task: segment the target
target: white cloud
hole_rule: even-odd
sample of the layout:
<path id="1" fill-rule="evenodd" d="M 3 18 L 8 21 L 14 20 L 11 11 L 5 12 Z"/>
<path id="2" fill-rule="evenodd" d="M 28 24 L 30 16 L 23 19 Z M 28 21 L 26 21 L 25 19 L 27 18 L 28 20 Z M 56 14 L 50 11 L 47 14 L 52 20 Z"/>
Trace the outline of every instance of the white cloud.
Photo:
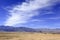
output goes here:
<path id="1" fill-rule="evenodd" d="M 21 5 L 17 5 L 15 6 L 10 10 L 8 10 L 9 12 L 10 17 L 9 15 L 4 25 L 13 26 L 20 23 L 21 24 L 22 23 L 26 23 L 30 20 L 28 19 L 31 19 L 31 17 L 38 15 L 38 11 L 35 10 L 48 6 L 50 4 L 49 1 L 51 0 L 36 0 L 30 1 L 26 0 L 28 1 L 22 3 Z"/>

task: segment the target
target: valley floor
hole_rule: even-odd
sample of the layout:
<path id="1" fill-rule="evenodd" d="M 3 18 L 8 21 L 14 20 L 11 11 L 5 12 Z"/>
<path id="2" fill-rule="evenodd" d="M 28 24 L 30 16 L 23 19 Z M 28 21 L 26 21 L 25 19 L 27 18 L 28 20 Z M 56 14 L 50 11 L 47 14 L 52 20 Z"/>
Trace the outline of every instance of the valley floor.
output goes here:
<path id="1" fill-rule="evenodd" d="M 0 40 L 60 40 L 60 34 L 50 34 L 46 33 L 48 34 L 40 33 L 34 33 L 22 32 L 0 32 Z"/>

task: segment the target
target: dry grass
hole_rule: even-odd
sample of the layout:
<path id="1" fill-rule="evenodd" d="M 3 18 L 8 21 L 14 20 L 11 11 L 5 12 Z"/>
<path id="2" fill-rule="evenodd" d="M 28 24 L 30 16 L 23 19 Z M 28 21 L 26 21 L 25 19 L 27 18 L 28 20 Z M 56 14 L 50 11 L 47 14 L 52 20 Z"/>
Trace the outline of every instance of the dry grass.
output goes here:
<path id="1" fill-rule="evenodd" d="M 0 32 L 0 40 L 60 40 L 60 34 L 50 34 L 38 33 L 33 33 L 21 32 Z"/>

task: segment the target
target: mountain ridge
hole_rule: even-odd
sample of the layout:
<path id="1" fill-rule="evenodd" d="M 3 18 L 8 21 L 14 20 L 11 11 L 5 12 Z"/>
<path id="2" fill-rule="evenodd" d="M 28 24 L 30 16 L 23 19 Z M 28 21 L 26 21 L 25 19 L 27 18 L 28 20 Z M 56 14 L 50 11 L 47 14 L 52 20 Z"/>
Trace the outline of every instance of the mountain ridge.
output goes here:
<path id="1" fill-rule="evenodd" d="M 0 26 L 0 32 L 33 32 L 46 33 L 60 33 L 60 29 L 59 28 L 53 29 L 49 29 L 45 28 L 41 29 L 43 28 L 37 29 L 25 27 L 19 27 L 7 26 Z"/>
<path id="2" fill-rule="evenodd" d="M 0 26 L 0 31 L 6 31 L 11 32 L 9 31 L 14 32 L 16 31 L 21 32 L 35 32 L 35 30 L 31 28 L 25 27 L 19 27 L 7 26 Z"/>

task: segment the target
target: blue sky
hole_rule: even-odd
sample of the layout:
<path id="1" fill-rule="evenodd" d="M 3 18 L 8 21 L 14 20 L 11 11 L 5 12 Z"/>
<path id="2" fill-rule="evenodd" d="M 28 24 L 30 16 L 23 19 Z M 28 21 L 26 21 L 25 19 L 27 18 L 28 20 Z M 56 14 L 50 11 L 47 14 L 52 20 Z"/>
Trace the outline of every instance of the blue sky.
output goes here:
<path id="1" fill-rule="evenodd" d="M 0 3 L 0 25 L 10 26 L 21 27 L 19 26 L 25 27 L 38 28 L 60 28 L 60 1 L 58 0 L 1 0 Z"/>

